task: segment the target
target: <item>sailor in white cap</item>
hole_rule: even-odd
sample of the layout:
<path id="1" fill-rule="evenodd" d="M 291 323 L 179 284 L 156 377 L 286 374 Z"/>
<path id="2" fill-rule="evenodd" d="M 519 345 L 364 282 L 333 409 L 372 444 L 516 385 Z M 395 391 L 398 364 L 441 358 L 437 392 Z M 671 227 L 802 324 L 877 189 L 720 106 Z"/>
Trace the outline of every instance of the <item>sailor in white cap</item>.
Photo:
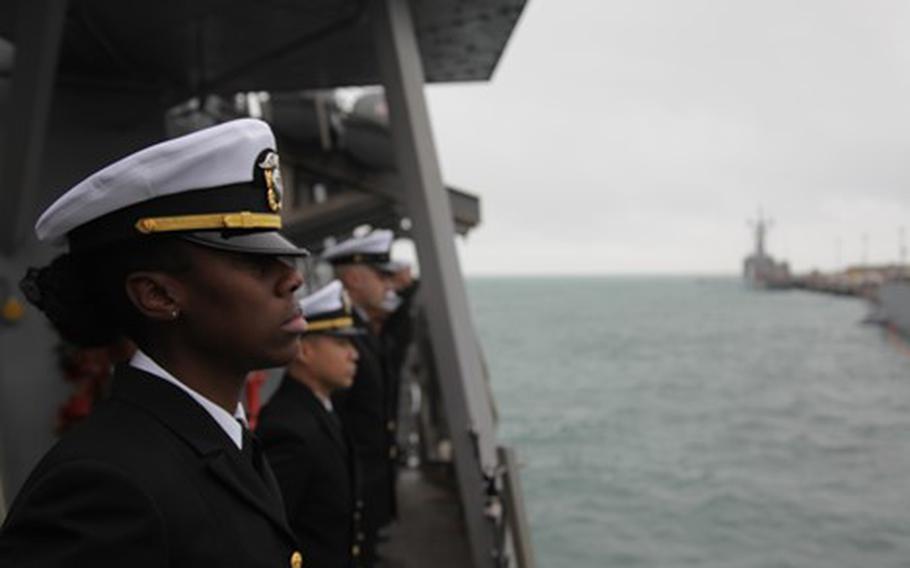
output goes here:
<path id="1" fill-rule="evenodd" d="M 365 330 L 355 326 L 352 307 L 340 281 L 336 280 L 303 299 L 300 303 L 309 326 L 302 337 L 299 352 L 288 366 L 279 388 L 261 412 L 257 431 L 283 493 L 289 521 L 307 555 L 308 565 L 323 568 L 348 568 L 359 562 L 365 536 L 361 528 L 362 502 L 353 445 L 334 410 L 330 395 L 335 391 L 352 387 L 359 356 L 352 342 L 353 337 L 364 334 Z"/>
<path id="2" fill-rule="evenodd" d="M 323 252 L 322 258 L 336 266 L 363 263 L 382 265 L 389 263 L 391 247 L 394 239 L 394 233 L 387 229 L 378 229 L 359 237 L 353 237 L 326 248 Z"/>
<path id="3" fill-rule="evenodd" d="M 380 229 L 361 237 L 354 237 L 323 250 L 322 259 L 332 264 L 336 275 L 343 283 L 359 312 L 360 317 L 370 320 L 378 320 L 382 318 L 391 288 L 386 268 L 391 261 L 390 252 L 394 236 L 391 230 Z M 378 333 L 378 325 L 371 326 L 374 332 Z"/>
<path id="4" fill-rule="evenodd" d="M 40 240 L 67 244 L 70 249 L 44 268 L 31 270 L 21 284 L 29 300 L 45 313 L 66 341 L 86 347 L 128 338 L 139 347 L 129 364 L 116 368 L 111 397 L 99 405 L 87 419 L 63 437 L 34 470 L 13 503 L 0 533 L 0 566 L 241 566 L 248 567 L 301 566 L 303 558 L 284 514 L 279 490 L 269 467 L 246 427 L 240 395 L 248 371 L 287 364 L 297 353 L 299 337 L 306 325 L 293 295 L 303 278 L 285 258 L 308 254 L 278 234 L 282 193 L 275 142 L 269 127 L 259 120 L 246 119 L 226 123 L 141 150 L 95 173 L 60 197 L 39 219 L 36 230 Z"/>
<path id="5" fill-rule="evenodd" d="M 370 325 L 369 319 L 381 314 L 389 286 L 381 267 L 389 262 L 391 246 L 394 236 L 390 230 L 377 230 L 367 235 L 350 239 L 328 248 L 322 253 L 322 258 L 332 264 L 336 275 L 350 295 L 355 307 L 355 321 L 368 328 L 370 332 L 353 340 L 359 354 L 359 363 L 353 386 L 349 389 L 335 393 L 333 398 L 337 411 L 354 442 L 363 473 L 365 552 L 367 562 L 374 561 L 380 531 L 394 519 L 396 507 L 395 488 L 398 449 L 396 444 L 398 404 L 398 379 L 388 372 L 387 359 L 378 334 L 378 328 Z"/>

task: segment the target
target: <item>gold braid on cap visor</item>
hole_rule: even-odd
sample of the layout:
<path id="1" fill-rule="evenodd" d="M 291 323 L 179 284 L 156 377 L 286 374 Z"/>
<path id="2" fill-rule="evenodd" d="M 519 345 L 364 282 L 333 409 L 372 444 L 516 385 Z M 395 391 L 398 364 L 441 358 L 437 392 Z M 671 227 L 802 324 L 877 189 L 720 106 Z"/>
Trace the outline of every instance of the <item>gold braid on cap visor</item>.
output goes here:
<path id="1" fill-rule="evenodd" d="M 146 234 L 166 232 L 221 229 L 280 229 L 283 225 L 279 214 L 243 212 L 206 214 L 141 218 L 135 224 L 136 229 L 141 233 Z"/>
<path id="2" fill-rule="evenodd" d="M 307 322 L 306 332 L 323 331 L 333 329 L 341 329 L 355 326 L 354 324 L 353 318 L 349 317 L 334 318 L 336 319 Z"/>

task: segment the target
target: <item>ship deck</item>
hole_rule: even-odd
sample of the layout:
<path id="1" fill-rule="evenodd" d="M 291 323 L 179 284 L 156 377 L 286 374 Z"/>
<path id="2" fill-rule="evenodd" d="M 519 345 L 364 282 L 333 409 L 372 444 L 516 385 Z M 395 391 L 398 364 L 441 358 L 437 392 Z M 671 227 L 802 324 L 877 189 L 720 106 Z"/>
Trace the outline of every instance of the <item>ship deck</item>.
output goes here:
<path id="1" fill-rule="evenodd" d="M 472 561 L 456 485 L 449 466 L 425 465 L 418 469 L 402 469 L 397 482 L 399 519 L 391 528 L 388 541 L 382 545 L 379 552 L 383 559 L 382 568 L 461 568 L 472 565 Z"/>

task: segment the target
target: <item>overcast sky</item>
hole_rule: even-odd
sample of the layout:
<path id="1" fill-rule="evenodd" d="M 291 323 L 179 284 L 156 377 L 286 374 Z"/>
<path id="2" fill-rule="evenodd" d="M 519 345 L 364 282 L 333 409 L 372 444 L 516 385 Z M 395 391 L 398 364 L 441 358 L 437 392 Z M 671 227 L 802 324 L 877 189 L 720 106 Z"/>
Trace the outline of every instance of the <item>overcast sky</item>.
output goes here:
<path id="1" fill-rule="evenodd" d="M 753 242 L 747 222 L 762 207 L 775 223 L 769 235 L 769 252 L 788 261 L 799 271 L 860 261 L 866 234 L 870 262 L 898 260 L 900 226 L 910 226 L 910 4 L 904 1 L 776 0 L 530 0 L 491 83 L 430 86 L 427 93 L 445 180 L 481 196 L 483 223 L 460 248 L 466 274 L 555 273 L 737 273 Z"/>

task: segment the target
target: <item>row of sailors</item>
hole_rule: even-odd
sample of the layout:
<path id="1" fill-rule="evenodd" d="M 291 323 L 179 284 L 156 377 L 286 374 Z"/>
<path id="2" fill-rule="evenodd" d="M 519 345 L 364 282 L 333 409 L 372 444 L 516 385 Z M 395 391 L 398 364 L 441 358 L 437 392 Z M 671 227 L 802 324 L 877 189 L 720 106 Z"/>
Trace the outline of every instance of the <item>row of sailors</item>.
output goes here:
<path id="1" fill-rule="evenodd" d="M 407 264 L 390 260 L 393 232 L 379 229 L 363 237 L 353 238 L 325 250 L 321 257 L 332 265 L 337 279 L 300 301 L 307 324 L 298 355 L 288 366 L 277 391 L 262 410 L 257 431 L 284 497 L 289 520 L 314 566 L 350 566 L 353 562 L 367 566 L 376 563 L 379 537 L 396 515 L 395 487 L 397 460 L 398 373 L 403 355 L 394 348 L 407 341 L 407 326 L 401 324 L 409 319 L 409 303 L 415 287 Z"/>
<path id="2" fill-rule="evenodd" d="M 45 267 L 30 269 L 20 284 L 28 300 L 44 313 L 66 342 L 89 347 L 129 339 L 138 347 L 133 358 L 116 368 L 110 394 L 86 419 L 67 432 L 33 470 L 12 503 L 0 532 L 0 566 L 276 567 L 377 565 L 376 544 L 394 516 L 396 377 L 401 330 L 407 328 L 401 301 L 388 292 L 399 277 L 410 291 L 406 267 L 390 264 L 391 233 L 381 230 L 324 251 L 338 279 L 299 302 L 294 295 L 304 282 L 294 259 L 310 254 L 280 235 L 282 190 L 276 143 L 267 123 L 242 118 L 152 146 L 104 167 L 66 192 L 43 213 L 35 227 L 39 240 L 69 248 Z M 257 434 L 250 432 L 240 398 L 247 375 L 256 369 L 286 367 L 280 388 L 261 412 Z"/>

